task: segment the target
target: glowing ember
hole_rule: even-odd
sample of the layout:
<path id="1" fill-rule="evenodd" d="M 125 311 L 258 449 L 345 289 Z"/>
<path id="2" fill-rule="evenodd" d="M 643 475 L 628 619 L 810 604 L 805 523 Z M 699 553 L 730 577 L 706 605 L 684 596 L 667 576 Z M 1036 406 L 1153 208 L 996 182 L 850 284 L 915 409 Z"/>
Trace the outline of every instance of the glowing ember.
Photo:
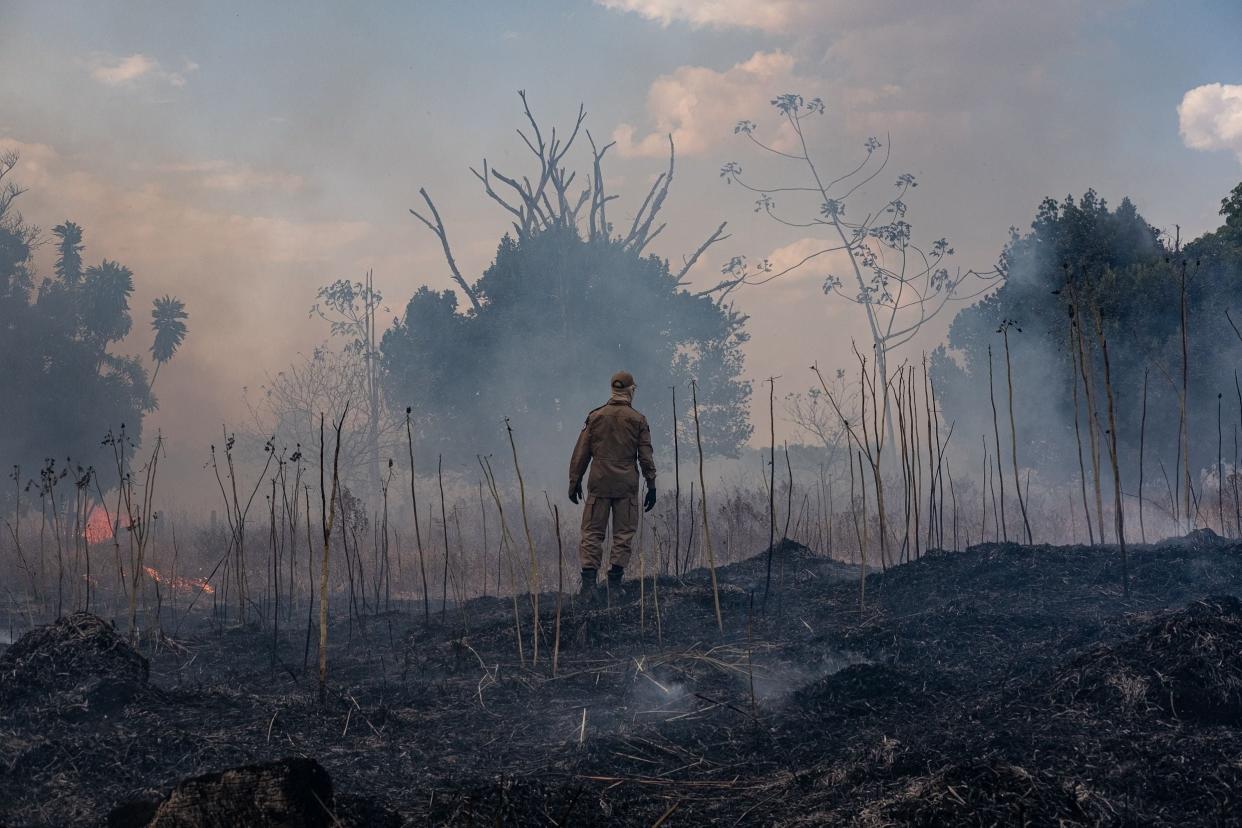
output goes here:
<path id="1" fill-rule="evenodd" d="M 113 534 L 112 525 L 106 511 L 97 504 L 91 511 L 86 521 L 84 533 L 86 539 L 89 544 L 101 543 L 111 538 Z"/>
<path id="2" fill-rule="evenodd" d="M 171 577 L 163 574 L 153 567 L 145 566 L 144 570 L 148 576 L 158 583 L 171 589 L 176 592 L 188 593 L 202 591 L 211 595 L 216 589 L 204 579 L 190 578 L 179 576 Z"/>

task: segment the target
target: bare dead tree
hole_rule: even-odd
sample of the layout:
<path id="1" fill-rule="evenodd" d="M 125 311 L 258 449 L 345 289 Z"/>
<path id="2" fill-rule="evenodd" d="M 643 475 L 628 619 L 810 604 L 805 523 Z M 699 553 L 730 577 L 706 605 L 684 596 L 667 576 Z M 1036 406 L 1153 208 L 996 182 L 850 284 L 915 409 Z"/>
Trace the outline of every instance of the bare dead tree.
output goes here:
<path id="1" fill-rule="evenodd" d="M 521 470 L 514 436 L 509 417 L 504 419 L 515 467 L 515 472 L 519 485 L 519 502 L 529 554 L 529 570 L 528 589 L 532 612 L 532 664 L 538 665 L 539 643 L 541 628 L 539 610 L 539 578 L 536 551 L 528 516 L 525 483 Z"/>
<path id="2" fill-rule="evenodd" d="M 441 624 L 445 624 L 447 608 L 447 593 L 450 553 L 442 468 L 442 453 L 438 456 L 437 471 L 437 477 L 439 489 L 439 495 L 444 548 L 444 559 L 442 581 Z"/>
<path id="3" fill-rule="evenodd" d="M 987 349 L 988 357 L 988 367 L 989 391 L 994 429 L 995 444 L 997 448 L 996 460 L 997 466 L 997 473 L 1000 484 L 1000 492 L 999 509 L 1001 533 L 1005 543 L 1008 543 L 1005 507 L 1005 486 L 1003 470 L 1001 463 L 1001 453 L 997 410 L 994 391 L 992 350 L 990 344 Z M 1019 481 L 1015 480 L 1015 487 L 1021 486 Z"/>
<path id="4" fill-rule="evenodd" d="M 1083 450 L 1080 421 L 1080 403 L 1078 390 L 1079 386 L 1078 343 L 1077 329 L 1074 323 L 1074 305 L 1068 305 L 1070 322 L 1069 332 L 1070 340 L 1072 398 L 1074 409 L 1074 427 L 1077 446 L 1077 457 L 1080 474 L 1080 487 L 1089 544 L 1094 546 L 1094 532 L 1091 514 L 1088 502 L 1086 486 L 1087 477 L 1083 457 Z M 1144 390 L 1144 402 L 1146 399 L 1146 390 Z"/>
<path id="5" fill-rule="evenodd" d="M 656 177 L 624 233 L 618 232 L 607 217 L 608 204 L 619 197 L 606 191 L 602 161 L 615 142 L 599 146 L 584 125 L 588 114 L 581 103 L 571 127 L 560 134 L 555 126 L 546 132 L 533 112 L 524 89 L 517 93 L 522 103 L 526 126 L 515 131 L 536 162 L 536 169 L 530 174 L 506 174 L 483 158 L 480 168 L 470 167 L 470 171 L 481 184 L 485 195 L 509 215 L 514 233 L 520 242 L 549 229 L 566 228 L 585 233 L 586 240 L 613 242 L 638 255 L 666 228 L 659 218 L 674 178 L 676 155 L 672 134 L 668 136 L 669 156 L 667 169 Z M 418 190 L 426 208 L 423 212 L 410 208 L 410 212 L 438 238 L 453 281 L 461 288 L 477 313 L 481 308 L 480 297 L 462 273 L 453 254 L 445 223 L 426 188 Z M 711 246 L 728 238 L 723 221 L 694 252 L 685 257 L 676 278 L 680 284 Z M 585 135 L 590 148 L 590 169 L 581 188 L 575 185 L 579 175 L 567 161 L 579 135 Z M 713 296 L 719 303 L 736 286 L 728 280 L 697 294 Z"/>
<path id="6" fill-rule="evenodd" d="M 703 464 L 703 454 L 697 400 L 697 383 L 693 380 L 691 384 L 696 443 L 698 450 L 701 513 L 703 529 L 703 542 L 706 550 L 710 573 L 715 613 L 719 632 L 723 635 L 723 626 L 714 553 L 710 535 L 709 513 L 706 496 L 705 478 Z"/>
<path id="7" fill-rule="evenodd" d="M 475 311 L 479 311 L 481 307 L 476 294 L 467 280 L 463 277 L 454 257 L 443 220 L 425 188 L 420 188 L 419 192 L 427 205 L 434 221 L 430 220 L 411 208 L 409 212 L 423 223 L 437 236 L 441 243 L 444 255 L 452 277 L 470 301 Z"/>
<path id="8" fill-rule="evenodd" d="M 1114 517 L 1116 537 L 1120 549 L 1122 568 L 1123 594 L 1128 601 L 1130 595 L 1126 542 L 1124 528 L 1124 515 L 1118 457 L 1115 409 L 1115 399 L 1112 383 L 1107 338 L 1104 330 L 1102 310 L 1096 305 L 1094 317 L 1095 327 L 1102 358 L 1107 405 L 1109 455 L 1114 486 Z"/>
<path id="9" fill-rule="evenodd" d="M 1196 527 L 1196 516 L 1191 513 L 1192 483 L 1189 452 L 1189 346 L 1188 329 L 1189 323 L 1187 291 L 1187 263 L 1183 257 L 1180 266 L 1179 288 L 1181 363 L 1181 382 L 1179 402 L 1179 428 L 1185 490 L 1183 494 L 1183 508 L 1188 532 Z M 1179 226 L 1177 247 L 1180 254 L 1180 228 Z"/>
<path id="10" fill-rule="evenodd" d="M 1234 460 L 1233 467 L 1230 477 L 1235 515 L 1235 537 L 1242 538 L 1242 501 L 1239 497 L 1239 452 L 1238 427 L 1234 425 L 1233 430 Z M 1235 388 L 1239 402 L 1239 415 L 1242 419 L 1242 384 L 1239 380 L 1236 368 L 1234 372 Z"/>
<path id="11" fill-rule="evenodd" d="M 1149 372 L 1150 368 L 1145 366 L 1143 384 L 1141 410 L 1138 468 L 1138 513 L 1140 529 L 1140 538 L 1142 543 L 1147 544 L 1144 521 L 1144 470 L 1145 438 L 1147 414 L 1147 399 Z"/>
<path id="12" fill-rule="evenodd" d="M 766 612 L 767 600 L 770 589 L 772 564 L 775 541 L 775 525 L 776 521 L 775 502 L 775 426 L 774 403 L 774 386 L 776 377 L 769 377 L 767 381 L 770 386 L 770 453 L 769 463 L 770 479 L 768 488 L 769 522 L 769 546 L 767 554 L 767 560 L 763 607 Z"/>
<path id="13" fill-rule="evenodd" d="M 1090 456 L 1092 467 L 1098 537 L 1104 542 L 1103 504 L 1101 485 L 1099 435 L 1100 430 L 1098 408 L 1095 400 L 1096 390 L 1094 376 L 1083 330 L 1082 317 L 1084 299 L 1081 295 L 1073 279 L 1068 279 L 1070 295 L 1070 327 L 1077 353 L 1079 374 L 1084 387 L 1087 410 L 1086 422 L 1089 439 Z"/>
<path id="14" fill-rule="evenodd" d="M 220 473 L 215 445 L 210 446 L 211 465 L 225 506 L 225 514 L 230 530 L 230 549 L 233 553 L 234 572 L 238 593 L 239 620 L 245 623 L 247 608 L 250 600 L 246 570 L 245 543 L 246 539 L 246 522 L 258 491 L 275 456 L 275 447 L 272 439 L 268 439 L 263 446 L 265 463 L 247 497 L 238 491 L 238 472 L 234 454 L 236 435 L 225 432 L 222 426 L 226 475 L 229 481 L 227 489 Z"/>
<path id="15" fill-rule="evenodd" d="M 514 541 L 506 520 L 501 499 L 489 458 L 481 455 L 476 456 L 498 513 L 501 533 L 501 555 L 509 561 L 510 582 L 512 587 L 516 585 L 511 558 L 506 552 L 511 553 Z M 518 603 L 518 594 L 516 589 L 511 589 L 511 597 L 514 619 L 516 646 L 520 662 L 525 668 L 525 661 Z"/>
<path id="16" fill-rule="evenodd" d="M 336 439 L 333 456 L 332 481 L 330 495 L 325 486 L 325 475 L 324 460 L 325 450 L 324 417 L 320 418 L 319 462 L 323 547 L 319 593 L 319 636 L 318 683 L 319 705 L 324 705 L 326 698 L 328 620 L 328 589 L 330 541 L 336 514 L 335 506 L 338 492 L 340 439 L 342 424 L 348 412 L 348 401 L 339 421 L 333 422 Z"/>
<path id="17" fill-rule="evenodd" d="M 375 287 L 373 270 L 367 270 L 363 282 L 340 279 L 320 288 L 310 314 L 329 322 L 332 336 L 346 339 L 345 353 L 355 359 L 342 363 L 360 375 L 360 396 L 365 402 L 358 412 L 362 417 L 368 492 L 377 497 L 381 488 L 381 439 L 384 431 L 394 431 L 395 419 L 389 416 L 382 399 L 383 373 L 381 367 L 377 313 L 382 308 L 383 296 Z M 337 384 L 348 383 L 348 378 L 337 378 Z"/>
<path id="18" fill-rule="evenodd" d="M 1021 514 L 1023 519 L 1025 535 L 1027 544 L 1033 544 L 1033 536 L 1027 510 L 1026 499 L 1023 495 L 1020 479 L 1017 449 L 1016 426 L 1016 421 L 1014 409 L 1013 372 L 1009 343 L 1009 332 L 1011 327 L 1021 333 L 1021 328 L 1017 326 L 1016 320 L 1002 320 L 999 330 L 1003 336 L 1005 356 L 1008 396 L 1008 405 L 1011 430 L 1011 456 L 1015 479 L 1015 487 Z"/>
<path id="19" fill-rule="evenodd" d="M 854 345 L 854 353 L 859 363 L 860 381 L 860 411 L 857 419 L 862 428 L 856 428 L 828 385 L 817 365 L 812 365 L 811 369 L 817 376 L 822 390 L 840 421 L 843 428 L 860 453 L 865 456 L 871 469 L 875 488 L 878 526 L 882 569 L 888 566 L 888 532 L 882 471 L 882 461 L 885 438 L 881 424 L 887 419 L 889 405 L 888 382 L 881 382 L 878 365 L 874 364 L 869 369 L 866 357 Z M 871 400 L 871 410 L 869 418 L 867 404 Z M 864 530 L 866 525 L 864 508 Z M 883 391 L 878 390 L 882 383 Z"/>
<path id="20" fill-rule="evenodd" d="M 120 483 L 128 526 L 132 540 L 131 546 L 129 604 L 129 638 L 131 645 L 137 642 L 137 602 L 143 579 L 145 554 L 150 539 L 153 523 L 157 516 L 153 506 L 158 461 L 163 450 L 163 437 L 157 434 L 151 457 L 143 469 L 144 483 L 140 486 L 131 474 L 121 479 Z"/>
<path id="21" fill-rule="evenodd" d="M 681 527 L 680 516 L 681 506 L 680 502 L 681 490 L 678 422 L 676 403 L 676 387 L 671 385 L 672 397 L 672 430 L 674 454 L 674 479 L 675 483 L 674 502 L 674 525 L 673 548 L 674 569 L 679 572 L 676 567 L 680 546 L 680 531 Z"/>
<path id="22" fill-rule="evenodd" d="M 415 532 L 416 546 L 419 558 L 419 565 L 423 589 L 424 625 L 429 627 L 430 621 L 428 585 L 425 558 L 416 492 L 416 472 L 411 425 L 411 407 L 406 407 L 406 422 L 407 442 L 410 470 L 410 492 Z"/>
<path id="23" fill-rule="evenodd" d="M 894 196 L 871 207 L 859 204 L 865 187 L 886 170 L 892 146 L 873 137 L 865 141 L 862 161 L 833 178 L 810 152 L 806 120 L 825 113 L 825 104 L 819 97 L 808 100 L 797 94 L 780 94 L 771 101 L 790 137 L 792 148 L 782 149 L 757 137 L 758 125 L 751 120 L 740 120 L 733 130 L 764 153 L 794 163 L 807 175 L 804 184 L 772 186 L 751 183 L 736 160 L 723 164 L 720 176 L 756 195 L 755 208 L 786 228 L 825 234 L 824 245 L 792 265 L 776 271 L 766 259 L 754 265 L 736 256 L 725 272 L 739 283 L 765 284 L 838 252 L 848 261 L 846 277 L 858 292 L 846 292 L 844 278 L 829 274 L 823 285 L 825 293 L 846 299 L 862 308 L 872 337 L 880 376 L 887 379 L 888 355 L 911 339 L 953 301 L 967 301 L 989 290 L 1000 271 L 949 270 L 949 261 L 955 252 L 944 237 L 924 248 L 914 242 L 906 197 L 918 184 L 911 173 L 897 176 Z"/>
<path id="24" fill-rule="evenodd" d="M 1227 536 L 1228 532 L 1225 524 L 1223 506 L 1223 497 L 1224 483 L 1222 454 L 1223 450 L 1222 425 L 1222 393 L 1218 392 L 1217 417 L 1217 434 L 1218 438 L 1217 465 L 1217 482 L 1218 522 L 1221 527 L 1221 534 Z"/>
<path id="25" fill-rule="evenodd" d="M 564 591 L 564 559 L 559 508 L 558 504 L 552 504 L 545 490 L 545 499 L 552 517 L 554 525 L 558 559 L 557 564 L 558 580 L 554 629 L 554 639 L 552 661 L 552 676 L 556 677 L 558 669 L 561 633 L 562 602 Z M 641 566 L 641 538 L 639 546 Z"/>
<path id="26" fill-rule="evenodd" d="M 812 386 L 805 392 L 796 392 L 785 395 L 784 409 L 787 419 L 808 437 L 821 445 L 827 456 L 827 464 L 831 469 L 842 450 L 848 451 L 847 442 L 848 436 L 835 413 L 827 402 L 821 389 Z M 844 369 L 837 369 L 830 384 L 835 398 L 851 412 L 857 408 L 857 389 L 848 384 Z"/>
<path id="27" fill-rule="evenodd" d="M 313 445 L 316 438 L 317 417 L 320 411 L 339 411 L 350 400 L 349 418 L 342 424 L 342 443 L 340 463 L 342 482 L 355 492 L 375 482 L 375 465 L 383 458 L 394 456 L 401 448 L 403 423 L 399 415 L 385 404 L 378 375 L 378 348 L 365 349 L 348 346 L 336 349 L 326 343 L 291 361 L 283 370 L 268 374 L 256 393 L 244 388 L 243 400 L 247 406 L 249 418 L 245 436 L 251 442 L 261 442 L 269 438 L 278 446 Z M 376 335 L 373 325 L 369 335 Z"/>

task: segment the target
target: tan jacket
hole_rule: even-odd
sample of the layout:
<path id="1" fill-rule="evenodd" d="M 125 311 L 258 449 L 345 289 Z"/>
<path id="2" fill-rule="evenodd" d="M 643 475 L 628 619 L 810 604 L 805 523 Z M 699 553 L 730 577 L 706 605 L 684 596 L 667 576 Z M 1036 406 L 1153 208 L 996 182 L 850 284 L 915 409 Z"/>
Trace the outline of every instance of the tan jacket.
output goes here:
<path id="1" fill-rule="evenodd" d="M 589 413 L 571 456 L 569 475 L 571 488 L 579 485 L 590 464 L 590 474 L 587 490 L 589 494 L 602 497 L 624 497 L 638 494 L 638 465 L 649 488 L 654 488 L 656 476 L 649 425 L 645 417 L 622 399 L 614 397 L 609 403 Z"/>

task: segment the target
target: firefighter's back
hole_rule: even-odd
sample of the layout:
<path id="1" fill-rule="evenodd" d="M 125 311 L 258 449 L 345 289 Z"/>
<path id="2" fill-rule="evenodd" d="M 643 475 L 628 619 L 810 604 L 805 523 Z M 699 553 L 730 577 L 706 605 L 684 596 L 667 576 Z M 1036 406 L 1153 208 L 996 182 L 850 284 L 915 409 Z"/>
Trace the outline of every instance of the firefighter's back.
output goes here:
<path id="1" fill-rule="evenodd" d="M 638 494 L 638 452 L 646 427 L 646 418 L 628 404 L 612 402 L 594 411 L 588 416 L 587 425 L 590 437 L 592 462 L 587 490 L 592 494 L 605 497 L 620 497 Z"/>

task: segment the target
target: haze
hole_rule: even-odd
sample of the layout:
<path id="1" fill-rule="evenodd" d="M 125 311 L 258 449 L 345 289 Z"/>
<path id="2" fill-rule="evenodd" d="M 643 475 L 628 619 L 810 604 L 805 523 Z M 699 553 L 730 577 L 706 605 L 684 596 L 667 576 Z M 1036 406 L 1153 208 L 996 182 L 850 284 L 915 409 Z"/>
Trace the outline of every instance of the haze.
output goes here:
<path id="1" fill-rule="evenodd" d="M 160 406 L 145 426 L 170 440 L 168 472 L 190 486 L 178 500 L 208 483 L 201 467 L 223 424 L 245 425 L 243 393 L 329 337 L 324 323 L 307 314 L 319 285 L 371 271 L 395 312 L 419 286 L 452 287 L 438 241 L 408 213 L 423 186 L 437 199 L 463 272 L 474 278 L 490 263 L 508 220 L 467 169 L 486 157 L 498 167 L 530 168 L 517 136 L 522 88 L 545 124 L 569 125 L 581 101 L 594 134 L 618 142 L 604 171 L 616 193 L 615 221 L 626 223 L 666 161 L 666 132 L 678 147 L 677 179 L 664 212 L 670 226 L 650 249 L 678 263 L 726 219 L 733 237 L 713 247 L 689 274 L 696 284 L 711 285 L 730 256 L 793 262 L 806 245 L 754 213 L 752 199 L 719 177 L 724 161 L 758 162 L 732 129 L 739 119 L 770 120 L 769 98 L 786 91 L 821 97 L 828 108 L 821 150 L 844 163 L 868 135 L 891 135 L 894 171 L 913 171 L 922 185 L 910 199 L 912 220 L 923 233 L 952 240 L 962 266 L 990 267 L 1013 226 L 1027 226 L 1040 199 L 1094 188 L 1113 203 L 1129 195 L 1156 225 L 1190 238 L 1216 226 L 1219 200 L 1242 175 L 1242 8 L 1231 2 L 1194 4 L 1193 11 L 1143 2 L 958 3 L 697 2 L 686 0 L 534 3 L 296 4 L 0 3 L 0 148 L 21 152 L 22 214 L 45 230 L 69 218 L 85 228 L 88 259 L 118 259 L 136 272 L 135 333 L 119 351 L 141 353 L 147 348 L 146 306 L 165 292 L 184 298 L 191 315 L 190 336 L 158 387 Z M 750 316 L 745 376 L 781 375 L 782 391 L 810 386 L 809 363 L 841 364 L 852 338 L 867 336 L 859 315 L 822 292 L 823 270 L 808 270 L 765 286 L 740 289 L 735 305 Z M 948 316 L 909 346 L 912 354 L 941 342 Z M 36 256 L 41 274 L 50 272 L 55 252 L 48 244 Z"/>

